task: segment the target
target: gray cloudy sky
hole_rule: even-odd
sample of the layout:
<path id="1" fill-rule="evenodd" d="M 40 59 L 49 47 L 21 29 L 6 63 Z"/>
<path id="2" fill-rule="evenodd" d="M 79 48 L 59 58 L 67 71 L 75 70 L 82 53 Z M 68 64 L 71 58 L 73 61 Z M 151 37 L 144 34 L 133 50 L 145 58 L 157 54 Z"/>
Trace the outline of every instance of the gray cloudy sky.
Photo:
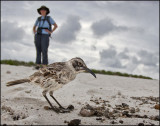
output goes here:
<path id="1" fill-rule="evenodd" d="M 52 34 L 52 39 L 50 39 L 49 54 L 49 63 L 69 60 L 74 57 L 81 57 L 86 63 L 89 68 L 110 70 L 124 72 L 152 77 L 159 80 L 159 1 L 1 1 L 1 59 L 13 59 L 27 61 L 35 61 L 36 53 L 34 43 L 34 36 L 32 30 L 32 28 L 38 16 L 37 10 L 42 4 L 50 8 L 50 15 L 60 27 Z"/>

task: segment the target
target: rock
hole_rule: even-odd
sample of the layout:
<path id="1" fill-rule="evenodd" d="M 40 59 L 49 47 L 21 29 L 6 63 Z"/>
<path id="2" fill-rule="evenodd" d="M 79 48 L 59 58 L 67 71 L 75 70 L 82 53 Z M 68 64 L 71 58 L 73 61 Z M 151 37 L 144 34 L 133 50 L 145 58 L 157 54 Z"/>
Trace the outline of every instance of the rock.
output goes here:
<path id="1" fill-rule="evenodd" d="M 117 122 L 113 121 L 109 122 L 112 124 L 117 124 Z"/>
<path id="2" fill-rule="evenodd" d="M 144 126 L 144 124 L 143 123 L 139 123 L 138 126 Z"/>
<path id="3" fill-rule="evenodd" d="M 80 115 L 84 117 L 89 117 L 94 115 L 95 113 L 95 111 L 83 108 L 80 110 Z"/>
<path id="4" fill-rule="evenodd" d="M 45 111 L 46 110 L 49 110 L 51 108 L 48 106 L 44 106 Z"/>
<path id="5" fill-rule="evenodd" d="M 122 95 L 120 91 L 118 91 L 118 95 Z"/>
<path id="6" fill-rule="evenodd" d="M 116 105 L 115 104 L 116 108 L 121 108 L 123 106 L 121 105 Z"/>
<path id="7" fill-rule="evenodd" d="M 14 115 L 13 118 L 14 121 L 19 120 L 20 116 L 18 115 Z"/>
<path id="8" fill-rule="evenodd" d="M 108 107 L 111 107 L 110 103 L 109 105 L 108 103 Z"/>
<path id="9" fill-rule="evenodd" d="M 94 116 L 95 115 L 99 117 L 104 115 L 102 111 L 100 110 L 95 110 Z"/>
<path id="10" fill-rule="evenodd" d="M 67 108 L 67 109 L 72 110 L 74 109 L 74 106 L 73 105 L 69 105 Z"/>
<path id="11" fill-rule="evenodd" d="M 156 104 L 154 108 L 160 110 L 160 104 Z"/>
<path id="12" fill-rule="evenodd" d="M 109 118 L 109 109 L 106 109 L 104 112 L 104 116 L 107 118 Z"/>
<path id="13" fill-rule="evenodd" d="M 138 112 L 141 110 L 138 108 L 137 107 L 135 111 Z"/>
<path id="14" fill-rule="evenodd" d="M 144 115 L 143 118 L 148 118 L 148 116 L 146 115 Z"/>
<path id="15" fill-rule="evenodd" d="M 160 121 L 160 115 L 156 115 L 158 116 L 154 116 L 156 117 L 154 118 L 156 121 Z"/>
<path id="16" fill-rule="evenodd" d="M 123 124 L 123 120 L 119 120 L 119 123 Z"/>
<path id="17" fill-rule="evenodd" d="M 77 102 L 77 104 L 81 105 L 81 102 Z"/>
<path id="18" fill-rule="evenodd" d="M 96 118 L 96 120 L 102 120 L 102 118 Z"/>
<path id="19" fill-rule="evenodd" d="M 128 107 L 130 106 L 125 103 L 122 103 L 122 107 L 125 107 L 123 108 Z"/>
<path id="20" fill-rule="evenodd" d="M 133 107 L 130 108 L 130 113 L 135 113 L 135 108 Z"/>
<path id="21" fill-rule="evenodd" d="M 124 111 L 123 110 L 122 115 L 128 115 L 129 111 Z"/>
<path id="22" fill-rule="evenodd" d="M 94 103 L 99 104 L 99 102 L 97 101 Z"/>
<path id="23" fill-rule="evenodd" d="M 150 116 L 149 119 L 153 120 L 160 121 L 160 116 L 158 115 L 156 116 Z"/>
<path id="24" fill-rule="evenodd" d="M 79 119 L 75 119 L 71 120 L 68 124 L 68 126 L 79 126 L 79 125 L 81 122 L 81 120 Z"/>
<path id="25" fill-rule="evenodd" d="M 25 93 L 31 93 L 31 90 L 27 90 L 29 91 L 25 91 Z"/>
<path id="26" fill-rule="evenodd" d="M 84 108 L 92 110 L 94 110 L 94 108 L 88 104 L 84 107 Z"/>
<path id="27" fill-rule="evenodd" d="M 70 123 L 68 121 L 64 120 L 64 123 Z"/>
<path id="28" fill-rule="evenodd" d="M 142 102 L 145 104 L 148 104 L 148 101 L 146 100 Z"/>
<path id="29" fill-rule="evenodd" d="M 118 113 L 120 111 L 116 110 L 113 110 L 113 113 Z"/>
<path id="30" fill-rule="evenodd" d="M 11 74 L 11 72 L 10 71 L 6 71 L 7 74 Z"/>

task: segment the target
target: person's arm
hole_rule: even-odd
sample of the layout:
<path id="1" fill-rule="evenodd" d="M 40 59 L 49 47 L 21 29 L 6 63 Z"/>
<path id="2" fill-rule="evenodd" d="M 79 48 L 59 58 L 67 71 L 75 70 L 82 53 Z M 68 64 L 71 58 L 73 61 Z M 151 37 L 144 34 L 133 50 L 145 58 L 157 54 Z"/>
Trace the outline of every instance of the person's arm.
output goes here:
<path id="1" fill-rule="evenodd" d="M 36 31 L 36 26 L 33 26 L 33 32 L 35 35 Z"/>
<path id="2" fill-rule="evenodd" d="M 51 32 L 51 33 L 55 31 L 57 29 L 58 25 L 55 23 L 53 24 L 54 26 Z"/>
<path id="3" fill-rule="evenodd" d="M 47 29 L 44 30 L 50 34 L 52 34 L 52 32 L 53 32 L 57 29 L 58 25 L 56 23 L 52 24 L 54 25 L 53 29 L 50 31 Z"/>
<path id="4" fill-rule="evenodd" d="M 38 31 L 36 31 L 36 27 L 38 26 L 38 17 L 33 27 L 33 32 L 34 34 Z"/>

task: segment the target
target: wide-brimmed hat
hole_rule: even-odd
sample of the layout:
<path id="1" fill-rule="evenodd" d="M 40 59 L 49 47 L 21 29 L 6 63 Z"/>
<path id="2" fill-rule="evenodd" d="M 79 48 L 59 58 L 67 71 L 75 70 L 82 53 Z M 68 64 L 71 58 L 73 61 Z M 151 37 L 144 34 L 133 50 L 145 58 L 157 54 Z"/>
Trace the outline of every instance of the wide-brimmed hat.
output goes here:
<path id="1" fill-rule="evenodd" d="M 43 5 L 42 7 L 41 5 L 41 7 L 37 9 L 38 13 L 41 15 L 40 11 L 41 9 L 45 9 L 47 11 L 46 14 L 47 16 L 50 12 L 49 8 L 47 8 L 47 7 Z"/>

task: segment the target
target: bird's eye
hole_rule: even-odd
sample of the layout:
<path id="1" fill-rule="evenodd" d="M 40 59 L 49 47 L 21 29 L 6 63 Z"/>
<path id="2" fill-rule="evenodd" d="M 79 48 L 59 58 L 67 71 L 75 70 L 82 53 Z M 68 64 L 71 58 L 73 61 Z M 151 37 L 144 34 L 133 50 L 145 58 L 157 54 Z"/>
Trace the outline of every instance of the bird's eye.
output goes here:
<path id="1" fill-rule="evenodd" d="M 82 63 L 79 62 L 78 65 L 81 66 L 82 66 Z"/>

